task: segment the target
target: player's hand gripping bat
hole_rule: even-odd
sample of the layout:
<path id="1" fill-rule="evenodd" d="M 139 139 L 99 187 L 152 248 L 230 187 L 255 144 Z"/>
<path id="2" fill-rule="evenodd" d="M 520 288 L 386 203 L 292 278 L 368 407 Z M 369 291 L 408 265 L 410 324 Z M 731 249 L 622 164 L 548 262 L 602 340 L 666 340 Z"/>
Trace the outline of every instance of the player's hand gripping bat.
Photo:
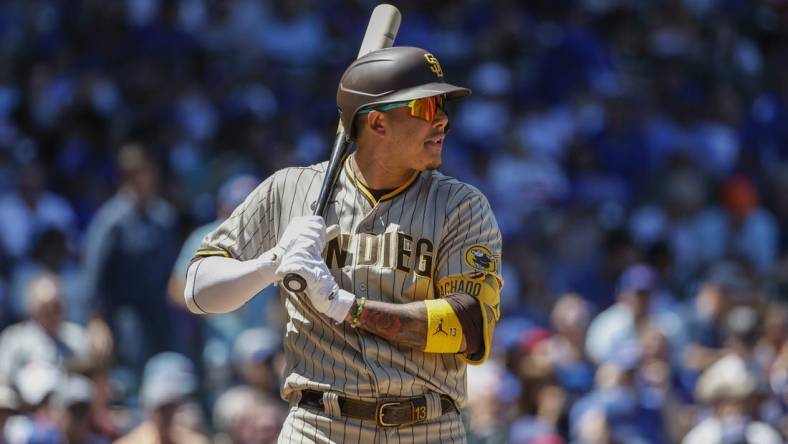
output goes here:
<path id="1" fill-rule="evenodd" d="M 401 14 L 397 8 L 388 4 L 380 4 L 372 12 L 357 58 L 359 58 L 372 51 L 393 46 L 401 21 Z M 350 144 L 346 139 L 346 132 L 340 120 L 327 169 L 313 214 L 325 217 L 325 210 L 343 163 L 350 152 Z M 291 291 L 298 292 L 306 289 L 306 282 L 302 277 L 293 273 L 286 275 L 283 281 L 286 288 Z"/>

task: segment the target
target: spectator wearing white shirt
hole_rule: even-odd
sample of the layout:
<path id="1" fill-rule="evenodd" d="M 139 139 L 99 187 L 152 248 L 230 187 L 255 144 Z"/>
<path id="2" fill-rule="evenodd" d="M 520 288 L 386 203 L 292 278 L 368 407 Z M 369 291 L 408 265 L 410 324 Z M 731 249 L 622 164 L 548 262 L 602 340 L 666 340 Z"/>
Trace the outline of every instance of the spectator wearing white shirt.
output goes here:
<path id="1" fill-rule="evenodd" d="M 586 340 L 586 351 L 595 363 L 605 362 L 620 348 L 624 345 L 635 340 L 638 332 L 648 321 L 649 310 L 651 295 L 657 288 L 657 275 L 651 267 L 639 264 L 629 267 L 620 277 L 618 285 L 618 302 L 595 317 L 589 327 Z"/>
<path id="2" fill-rule="evenodd" d="M 0 336 L 0 382 L 4 381 L 8 383 L 14 380 L 21 369 L 30 362 L 42 361 L 64 370 L 89 365 L 94 355 L 91 350 L 96 342 L 91 343 L 86 329 L 80 325 L 64 321 L 60 293 L 61 287 L 57 278 L 51 275 L 44 275 L 31 282 L 28 288 L 28 301 L 29 319 L 8 327 Z"/>
<path id="3" fill-rule="evenodd" d="M 8 385 L 0 385 L 0 444 L 6 444 L 7 442 L 4 431 L 5 431 L 5 425 L 8 418 L 16 413 L 18 407 L 15 393 Z"/>

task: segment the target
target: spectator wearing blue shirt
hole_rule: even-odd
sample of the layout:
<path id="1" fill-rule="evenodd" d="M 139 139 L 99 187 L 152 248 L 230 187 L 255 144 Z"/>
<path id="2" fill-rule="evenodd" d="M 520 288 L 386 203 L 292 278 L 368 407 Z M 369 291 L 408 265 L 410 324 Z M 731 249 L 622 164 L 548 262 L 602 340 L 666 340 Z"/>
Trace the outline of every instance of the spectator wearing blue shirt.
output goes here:
<path id="1" fill-rule="evenodd" d="M 60 230 L 73 240 L 76 233 L 76 216 L 71 206 L 63 197 L 46 189 L 47 176 L 43 166 L 37 163 L 31 163 L 23 167 L 20 173 L 18 190 L 0 196 L 0 248 L 12 256 L 20 259 L 29 253 L 38 235 L 48 229 L 54 228 Z"/>
<path id="2" fill-rule="evenodd" d="M 117 193 L 98 210 L 88 229 L 85 243 L 84 268 L 88 290 L 94 305 L 111 328 L 115 337 L 127 345 L 128 354 L 119 356 L 122 362 L 139 371 L 147 357 L 157 352 L 171 349 L 171 310 L 166 301 L 167 283 L 177 251 L 177 238 L 176 231 L 177 215 L 173 207 L 160 196 L 157 166 L 141 145 L 129 144 L 122 147 L 118 155 L 118 165 L 122 178 L 122 183 Z M 135 352 L 131 350 L 138 335 L 120 335 L 119 312 L 125 308 L 129 309 L 145 327 L 140 329 L 142 340 Z"/>

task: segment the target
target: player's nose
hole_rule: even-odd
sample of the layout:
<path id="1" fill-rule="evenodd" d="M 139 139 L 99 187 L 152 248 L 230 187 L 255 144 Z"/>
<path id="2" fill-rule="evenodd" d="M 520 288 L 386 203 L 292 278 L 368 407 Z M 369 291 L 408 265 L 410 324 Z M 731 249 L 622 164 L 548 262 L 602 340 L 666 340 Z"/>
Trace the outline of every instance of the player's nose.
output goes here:
<path id="1" fill-rule="evenodd" d="M 441 129 L 445 131 L 448 125 L 448 116 L 442 109 L 438 108 L 433 119 L 432 123 L 433 127 Z"/>

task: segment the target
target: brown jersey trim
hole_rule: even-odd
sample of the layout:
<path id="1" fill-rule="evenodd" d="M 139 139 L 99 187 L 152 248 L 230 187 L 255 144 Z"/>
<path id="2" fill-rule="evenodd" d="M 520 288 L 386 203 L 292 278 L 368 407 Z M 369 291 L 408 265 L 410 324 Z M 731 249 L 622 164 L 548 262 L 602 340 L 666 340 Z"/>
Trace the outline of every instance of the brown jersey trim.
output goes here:
<path id="1" fill-rule="evenodd" d="M 376 205 L 377 201 L 368 189 L 357 179 L 350 166 L 350 156 L 345 160 L 344 170 L 350 180 L 367 200 L 368 200 L 373 207 Z"/>

